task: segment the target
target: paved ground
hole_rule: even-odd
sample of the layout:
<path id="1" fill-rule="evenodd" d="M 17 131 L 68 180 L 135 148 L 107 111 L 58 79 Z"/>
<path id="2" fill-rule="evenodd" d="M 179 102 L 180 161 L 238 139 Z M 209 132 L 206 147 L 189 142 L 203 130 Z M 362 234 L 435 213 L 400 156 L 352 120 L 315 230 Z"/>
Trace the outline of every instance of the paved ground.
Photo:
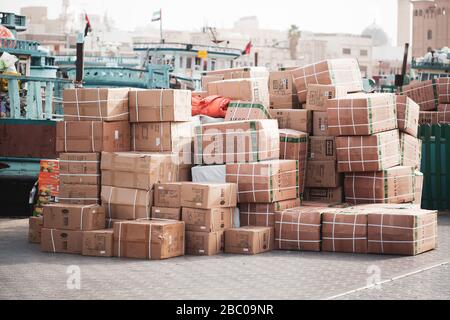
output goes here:
<path id="1" fill-rule="evenodd" d="M 439 250 L 415 257 L 313 253 L 273 252 L 256 256 L 223 255 L 212 257 L 183 257 L 160 262 L 81 257 L 72 255 L 41 253 L 38 245 L 27 244 L 27 220 L 0 220 L 0 299 L 250 299 L 381 299 L 450 299 L 450 215 L 440 216 L 439 227 Z M 71 290 L 67 288 L 67 268 L 72 265 L 79 266 L 81 273 L 81 290 Z M 355 291 L 375 282 L 384 282 L 380 288 Z"/>

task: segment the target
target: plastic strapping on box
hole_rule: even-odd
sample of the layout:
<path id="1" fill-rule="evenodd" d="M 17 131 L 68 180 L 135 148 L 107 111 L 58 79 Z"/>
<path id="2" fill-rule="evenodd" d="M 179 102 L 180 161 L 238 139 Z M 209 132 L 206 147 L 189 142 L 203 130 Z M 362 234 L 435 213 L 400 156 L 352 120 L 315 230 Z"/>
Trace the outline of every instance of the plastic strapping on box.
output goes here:
<path id="1" fill-rule="evenodd" d="M 115 187 L 110 187 L 110 192 L 108 202 L 108 215 L 110 219 L 112 219 L 111 208 L 111 204 L 112 196 L 114 188 Z"/>
<path id="2" fill-rule="evenodd" d="M 83 231 L 83 216 L 85 207 L 81 207 L 80 218 L 80 231 Z"/>
<path id="3" fill-rule="evenodd" d="M 354 135 L 356 135 L 356 128 L 354 118 L 354 110 L 355 112 L 354 105 L 354 99 L 349 100 L 351 101 L 350 111 L 351 111 L 352 126 Z"/>
<path id="4" fill-rule="evenodd" d="M 54 229 L 50 229 L 51 237 L 52 245 L 54 254 L 55 252 L 56 254 L 56 249 L 54 239 L 54 233 L 53 235 Z"/>
<path id="5" fill-rule="evenodd" d="M 92 152 L 95 152 L 94 134 L 94 122 L 91 122 L 91 140 L 92 148 Z"/>
<path id="6" fill-rule="evenodd" d="M 64 149 L 67 154 L 67 123 L 68 122 L 64 121 Z"/>
<path id="7" fill-rule="evenodd" d="M 380 232 L 381 248 L 382 254 L 384 254 L 384 250 L 383 235 L 383 225 L 384 217 L 384 213 L 382 213 L 381 216 L 381 223 Z"/>
<path id="8" fill-rule="evenodd" d="M 98 109 L 99 115 L 100 120 L 103 121 L 102 111 L 101 109 L 100 94 L 100 88 L 97 88 L 98 105 Z"/>
<path id="9" fill-rule="evenodd" d="M 335 231 L 336 221 L 337 213 L 334 213 L 333 221 L 332 232 L 332 241 L 333 239 L 332 244 L 333 252 L 335 252 L 336 251 L 335 246 Z M 327 222 L 323 222 L 324 225 Z"/>
<path id="10" fill-rule="evenodd" d="M 342 100 L 338 99 L 337 102 L 338 103 L 337 110 L 337 116 L 339 132 L 339 135 L 342 135 L 342 128 L 340 118 L 341 120 L 340 115 L 340 109 L 341 111 L 340 105 L 340 101 Z M 330 127 L 330 125 L 327 126 Z M 331 127 L 333 127 L 332 125 Z"/>
<path id="11" fill-rule="evenodd" d="M 253 201 L 256 202 L 255 184 L 255 170 L 256 166 L 254 163 L 252 166 L 252 189 Z"/>
<path id="12" fill-rule="evenodd" d="M 135 194 L 133 206 L 133 215 L 135 221 L 136 219 L 136 206 L 138 191 L 138 189 L 136 189 L 135 192 Z"/>
<path id="13" fill-rule="evenodd" d="M 239 204 L 240 200 L 239 185 L 240 169 L 241 164 L 239 162 L 238 166 L 237 177 L 236 176 L 237 180 L 236 183 L 238 187 L 238 194 L 237 192 L 238 201 L 237 201 Z"/>
<path id="14" fill-rule="evenodd" d="M 119 222 L 119 231 L 118 248 L 118 258 L 122 257 L 121 256 L 121 249 L 122 233 L 122 226 L 123 222 Z"/>
<path id="15" fill-rule="evenodd" d="M 163 89 L 161 89 L 160 92 L 160 129 L 160 151 L 163 152 L 163 143 L 162 145 L 163 137 L 163 123 L 162 125 L 163 117 Z M 176 127 L 178 131 L 178 126 L 176 126 Z M 171 124 L 168 125 L 171 127 Z M 170 128 L 169 130 L 171 130 Z"/>
<path id="16" fill-rule="evenodd" d="M 353 240 L 352 243 L 353 253 L 357 252 L 356 251 L 355 236 L 356 238 L 356 228 L 357 218 L 359 216 L 355 214 L 354 219 L 353 232 L 352 236 Z"/>
<path id="17" fill-rule="evenodd" d="M 231 119 L 232 121 L 236 119 L 236 113 L 240 105 L 240 99 L 237 103 L 237 104 L 234 108 L 233 113 Z"/>
<path id="18" fill-rule="evenodd" d="M 366 171 L 365 168 L 364 156 L 363 145 L 363 138 L 361 135 L 360 140 L 360 148 L 361 146 L 360 150 L 361 158 L 362 167 L 362 171 Z M 350 161 L 350 158 L 349 159 Z"/>
<path id="19" fill-rule="evenodd" d="M 148 256 L 149 254 L 149 259 L 150 261 L 152 256 L 151 253 L 151 248 L 152 232 L 152 224 L 150 224 L 149 227 L 149 244 L 148 242 L 149 247 Z"/>
<path id="20" fill-rule="evenodd" d="M 138 92 L 137 90 L 135 91 L 136 105 L 135 109 L 136 113 L 136 122 L 139 122 L 139 114 L 138 99 Z"/>
<path id="21" fill-rule="evenodd" d="M 80 116 L 79 103 L 78 94 L 78 90 L 79 89 L 75 88 L 75 93 L 76 101 L 77 111 L 78 119 L 80 122 Z"/>
<path id="22" fill-rule="evenodd" d="M 146 209 L 147 219 L 150 219 L 150 209 L 149 204 L 150 198 L 149 200 L 150 190 L 148 190 L 146 194 L 146 201 L 145 205 Z"/>

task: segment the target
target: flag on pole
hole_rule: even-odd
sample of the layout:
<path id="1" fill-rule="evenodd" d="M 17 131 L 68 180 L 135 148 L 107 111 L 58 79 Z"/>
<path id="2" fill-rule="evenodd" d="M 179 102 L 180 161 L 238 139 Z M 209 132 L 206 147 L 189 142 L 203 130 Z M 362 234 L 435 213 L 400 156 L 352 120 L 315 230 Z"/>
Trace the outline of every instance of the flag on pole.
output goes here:
<path id="1" fill-rule="evenodd" d="M 158 11 L 153 12 L 152 19 L 151 21 L 153 22 L 158 21 L 162 20 L 161 19 L 162 14 L 162 10 L 161 9 Z"/>
<path id="2" fill-rule="evenodd" d="M 84 37 L 85 37 L 89 34 L 88 33 L 92 31 L 92 29 L 89 18 L 86 12 L 85 14 L 85 18 L 86 24 L 84 33 Z"/>
<path id="3" fill-rule="evenodd" d="M 244 50 L 242 51 L 242 55 L 249 55 L 251 51 L 252 46 L 252 42 L 250 41 L 246 46 Z"/>

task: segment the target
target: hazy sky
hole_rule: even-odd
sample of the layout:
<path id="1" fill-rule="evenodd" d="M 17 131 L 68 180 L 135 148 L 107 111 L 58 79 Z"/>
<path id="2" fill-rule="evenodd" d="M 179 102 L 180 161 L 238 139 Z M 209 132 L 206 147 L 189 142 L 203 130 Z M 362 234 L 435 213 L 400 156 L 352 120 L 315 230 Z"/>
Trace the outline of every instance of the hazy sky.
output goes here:
<path id="1" fill-rule="evenodd" d="M 243 16 L 256 15 L 259 19 L 261 27 L 285 30 L 291 24 L 297 24 L 301 30 L 306 30 L 318 32 L 335 32 L 360 33 L 363 29 L 374 21 L 386 31 L 394 44 L 396 40 L 397 0 L 273 0 L 269 1 L 261 0 L 130 0 L 71 0 L 72 6 L 91 13 L 104 14 L 105 10 L 116 21 L 116 25 L 122 29 L 131 30 L 138 26 L 146 25 L 150 20 L 152 13 L 162 7 L 163 13 L 163 24 L 166 29 L 188 30 L 199 29 L 206 24 L 217 27 L 230 27 L 234 21 Z M 50 18 L 58 16 L 63 0 L 0 0 L 0 10 L 18 12 L 22 6 L 37 6 L 44 5 L 49 7 L 49 14 Z M 158 27 L 157 22 L 154 27 Z"/>

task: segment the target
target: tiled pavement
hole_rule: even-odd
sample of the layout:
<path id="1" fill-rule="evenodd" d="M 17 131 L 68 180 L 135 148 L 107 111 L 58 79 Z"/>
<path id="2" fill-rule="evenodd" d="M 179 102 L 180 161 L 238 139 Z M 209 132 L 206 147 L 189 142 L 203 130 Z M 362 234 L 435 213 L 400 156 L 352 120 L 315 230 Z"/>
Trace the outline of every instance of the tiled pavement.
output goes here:
<path id="1" fill-rule="evenodd" d="M 450 299 L 450 264 L 438 266 L 427 271 L 415 272 L 450 261 L 450 216 L 442 215 L 439 221 L 439 249 L 416 257 L 317 253 L 275 252 L 254 256 L 224 255 L 212 257 L 182 257 L 164 261 L 146 261 L 83 257 L 75 255 L 41 253 L 38 245 L 27 244 L 27 220 L 0 220 L 0 299 L 209 299 L 324 299 L 332 297 L 339 299 Z M 71 290 L 67 288 L 67 266 L 78 265 L 81 271 L 81 290 Z M 365 287 L 370 279 L 384 281 L 410 273 L 414 274 L 383 284 L 380 288 L 351 292 L 356 289 Z M 379 272 L 378 276 L 373 271 Z"/>

